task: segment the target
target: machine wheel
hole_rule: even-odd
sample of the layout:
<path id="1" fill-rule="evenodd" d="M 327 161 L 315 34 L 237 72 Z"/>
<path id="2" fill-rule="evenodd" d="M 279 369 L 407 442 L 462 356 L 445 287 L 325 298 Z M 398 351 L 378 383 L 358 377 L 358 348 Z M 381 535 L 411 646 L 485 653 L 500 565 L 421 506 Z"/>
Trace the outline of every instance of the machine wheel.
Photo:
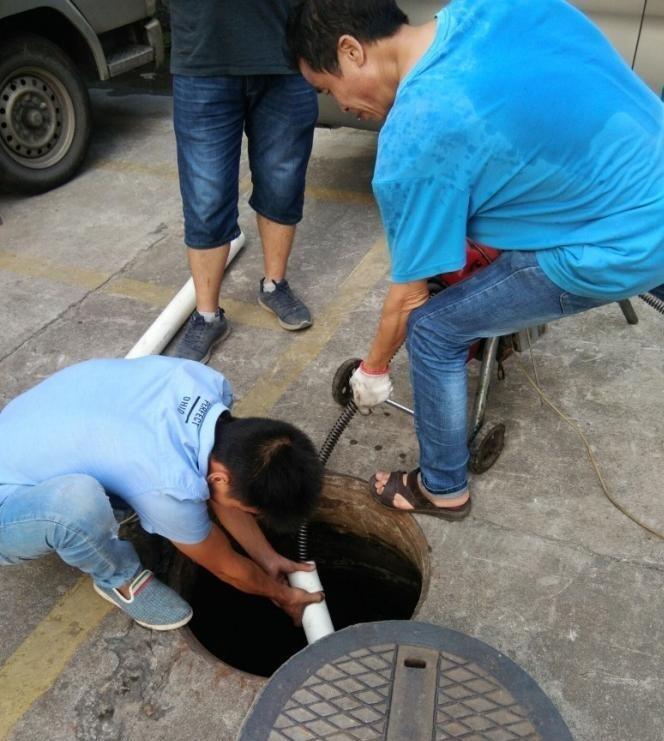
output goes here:
<path id="1" fill-rule="evenodd" d="M 332 384 L 332 393 L 334 401 L 342 407 L 345 407 L 352 400 L 353 396 L 350 384 L 350 379 L 353 373 L 362 361 L 356 358 L 351 358 L 342 363 L 337 370 L 334 376 Z"/>
<path id="2" fill-rule="evenodd" d="M 481 474 L 487 471 L 492 467 L 499 457 L 504 447 L 505 425 L 501 423 L 493 425 L 483 425 L 469 444 L 470 452 L 469 468 L 472 473 Z"/>
<path id="3" fill-rule="evenodd" d="M 80 73 L 69 57 L 56 45 L 44 38 L 31 34 L 24 34 L 3 45 L 0 51 L 0 176 L 15 188 L 26 193 L 39 193 L 60 185 L 70 179 L 78 169 L 87 151 L 91 130 L 91 119 L 88 93 Z"/>

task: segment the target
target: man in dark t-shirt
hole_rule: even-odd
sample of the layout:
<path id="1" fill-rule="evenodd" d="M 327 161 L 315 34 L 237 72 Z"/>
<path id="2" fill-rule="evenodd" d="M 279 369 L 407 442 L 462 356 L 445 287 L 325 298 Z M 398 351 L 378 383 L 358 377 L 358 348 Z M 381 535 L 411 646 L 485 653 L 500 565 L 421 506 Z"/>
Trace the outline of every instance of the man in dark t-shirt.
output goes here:
<path id="1" fill-rule="evenodd" d="M 206 362 L 214 345 L 229 335 L 230 326 L 219 304 L 219 294 L 231 241 L 239 236 L 238 215 L 238 176 L 243 131 L 247 133 L 249 161 L 253 185 L 249 204 L 256 211 L 264 258 L 264 273 L 258 292 L 258 304 L 275 314 L 280 325 L 287 330 L 300 330 L 312 325 L 311 315 L 302 301 L 292 292 L 285 276 L 297 223 L 302 219 L 305 177 L 317 114 L 316 92 L 286 61 L 284 36 L 291 2 L 284 0 L 170 0 L 172 40 L 171 70 L 173 74 L 174 120 L 185 225 L 185 242 L 196 291 L 196 308 L 175 353 L 179 356 Z"/>

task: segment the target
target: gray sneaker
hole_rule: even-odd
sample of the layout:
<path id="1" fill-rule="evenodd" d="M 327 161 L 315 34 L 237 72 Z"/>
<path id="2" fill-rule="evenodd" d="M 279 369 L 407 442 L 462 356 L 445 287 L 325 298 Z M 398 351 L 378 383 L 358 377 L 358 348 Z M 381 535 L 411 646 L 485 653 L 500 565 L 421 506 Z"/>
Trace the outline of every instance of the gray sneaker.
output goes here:
<path id="1" fill-rule="evenodd" d="M 203 363 L 207 363 L 215 346 L 229 335 L 231 329 L 222 309 L 218 308 L 213 322 L 207 322 L 201 314 L 195 310 L 189 319 L 184 333 L 174 351 L 175 356 L 185 359 L 195 360 Z"/>
<path id="2" fill-rule="evenodd" d="M 152 572 L 148 570 L 143 570 L 132 581 L 129 587 L 130 597 L 126 598 L 120 593 L 118 589 L 102 587 L 93 582 L 93 588 L 99 595 L 119 608 L 143 627 L 161 631 L 175 629 L 183 626 L 191 619 L 193 612 L 189 604 L 175 591 L 155 578 Z"/>
<path id="3" fill-rule="evenodd" d="M 260 280 L 260 289 L 258 300 L 260 306 L 276 315 L 281 328 L 292 331 L 303 329 L 312 325 L 311 315 L 304 303 L 293 293 L 285 279 L 275 283 L 276 289 L 272 292 L 265 292 L 263 288 L 265 278 Z"/>

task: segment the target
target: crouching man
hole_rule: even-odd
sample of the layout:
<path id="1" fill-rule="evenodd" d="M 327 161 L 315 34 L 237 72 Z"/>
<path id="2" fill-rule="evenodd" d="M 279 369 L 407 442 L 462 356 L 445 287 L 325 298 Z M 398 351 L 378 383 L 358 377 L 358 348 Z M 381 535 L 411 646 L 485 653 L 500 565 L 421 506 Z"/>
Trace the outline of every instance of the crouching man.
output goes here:
<path id="1" fill-rule="evenodd" d="M 130 506 L 137 514 L 144 529 L 169 539 L 176 548 L 222 580 L 243 591 L 272 599 L 298 623 L 305 605 L 321 601 L 323 596 L 288 587 L 286 574 L 310 568 L 282 557 L 271 547 L 255 519 L 259 518 L 277 530 L 293 528 L 314 509 L 322 486 L 322 468 L 311 440 L 302 432 L 286 422 L 259 418 L 238 419 L 229 414 L 233 399 L 228 381 L 219 373 L 193 361 L 154 356 L 135 360 L 92 360 L 63 369 L 6 405 L 0 416 L 0 565 L 14 565 L 55 551 L 66 563 L 90 575 L 97 593 L 121 609 L 142 626 L 158 630 L 176 629 L 190 621 L 192 609 L 179 595 L 143 568 L 131 543 L 120 539 L 111 501 Z M 224 530 L 234 537 L 250 557 L 240 556 L 233 548 Z M 209 520 L 208 502 L 224 529 Z"/>

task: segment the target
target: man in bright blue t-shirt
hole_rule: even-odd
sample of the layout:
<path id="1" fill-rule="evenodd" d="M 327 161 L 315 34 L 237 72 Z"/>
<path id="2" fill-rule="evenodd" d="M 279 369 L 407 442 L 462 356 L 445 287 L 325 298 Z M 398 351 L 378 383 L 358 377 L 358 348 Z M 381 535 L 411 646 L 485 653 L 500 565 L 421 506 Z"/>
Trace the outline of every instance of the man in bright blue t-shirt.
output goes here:
<path id="1" fill-rule="evenodd" d="M 310 570 L 275 553 L 254 519 L 258 515 L 278 529 L 296 525 L 313 510 L 321 489 L 322 469 L 313 445 L 306 435 L 286 422 L 257 418 L 238 419 L 229 414 L 233 399 L 230 385 L 223 375 L 196 362 L 158 356 L 132 360 L 91 360 L 62 370 L 10 402 L 0 413 L 0 565 L 14 565 L 55 551 L 65 562 L 91 575 L 95 590 L 145 627 L 162 630 L 180 627 L 191 619 L 192 609 L 179 595 L 143 568 L 131 543 L 119 539 L 110 499 L 134 510 L 146 532 L 161 534 L 195 562 L 242 591 L 271 598 L 297 622 L 305 605 L 323 598 L 286 585 L 283 577 L 294 570 Z M 236 554 L 223 530 L 209 519 L 208 503 L 224 528 L 244 549 L 250 558 Z"/>
<path id="2" fill-rule="evenodd" d="M 342 109 L 364 118 L 382 120 L 373 184 L 388 239 L 392 280 L 372 347 L 351 380 L 356 403 L 362 410 L 384 401 L 390 394 L 389 363 L 399 345 L 407 340 L 421 465 L 409 474 L 378 472 L 370 484 L 381 504 L 458 520 L 470 511 L 467 470 L 465 362 L 469 345 L 480 338 L 507 334 L 647 291 L 662 295 L 664 279 L 664 106 L 624 63 L 592 22 L 563 0 L 453 0 L 429 23 L 415 28 L 392 0 L 304 0 L 294 11 L 289 30 L 289 45 L 304 77 L 320 91 L 333 95 Z M 493 265 L 428 300 L 427 278 L 464 267 L 466 237 L 504 251 Z"/>

